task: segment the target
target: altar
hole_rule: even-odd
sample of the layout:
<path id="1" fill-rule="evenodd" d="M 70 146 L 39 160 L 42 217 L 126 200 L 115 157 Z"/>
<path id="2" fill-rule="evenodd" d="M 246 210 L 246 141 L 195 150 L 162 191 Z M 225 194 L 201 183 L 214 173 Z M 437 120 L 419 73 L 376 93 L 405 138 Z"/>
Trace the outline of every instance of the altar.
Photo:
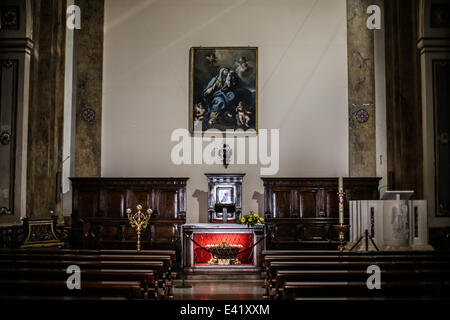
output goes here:
<path id="1" fill-rule="evenodd" d="M 195 279 L 197 275 L 203 279 L 207 278 L 216 279 L 240 279 L 244 274 L 248 280 L 251 278 L 259 279 L 261 270 L 262 261 L 261 256 L 264 234 L 264 225 L 250 226 L 232 223 L 219 224 L 215 223 L 208 224 L 186 224 L 182 226 L 183 238 L 183 264 L 186 277 L 190 279 Z"/>

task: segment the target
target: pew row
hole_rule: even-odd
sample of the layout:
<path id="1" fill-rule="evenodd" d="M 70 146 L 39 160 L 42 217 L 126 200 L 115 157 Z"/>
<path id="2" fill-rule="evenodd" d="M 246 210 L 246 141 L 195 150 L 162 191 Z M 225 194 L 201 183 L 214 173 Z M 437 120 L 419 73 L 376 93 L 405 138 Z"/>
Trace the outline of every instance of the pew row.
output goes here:
<path id="1" fill-rule="evenodd" d="M 435 297 L 450 298 L 448 282 L 450 278 L 450 253 L 429 251 L 423 252 L 400 251 L 392 252 L 369 252 L 308 251 L 300 250 L 270 250 L 263 252 L 265 270 L 262 275 L 265 279 L 266 293 L 264 297 L 271 299 L 329 299 L 377 299 L 408 298 L 417 299 Z M 379 267 L 381 272 L 381 280 L 389 290 L 379 291 L 375 294 L 368 294 L 367 280 L 369 276 L 366 269 L 373 264 Z M 350 283 L 349 289 L 342 290 L 334 289 L 333 284 L 338 288 Z M 424 283 L 431 287 L 426 292 L 421 289 Z M 310 286 L 311 282 L 319 285 Z M 297 286 L 294 289 L 293 282 Z M 357 282 L 362 288 L 358 287 Z"/>
<path id="2" fill-rule="evenodd" d="M 28 250 L 18 249 L 16 250 L 0 250 L 0 271 L 3 275 L 0 280 L 20 282 L 17 288 L 26 290 L 21 295 L 15 294 L 14 298 L 32 297 L 36 294 L 31 287 L 28 293 L 28 282 L 21 283 L 20 281 L 31 281 L 29 286 L 34 286 L 34 282 L 39 280 L 56 282 L 52 288 L 59 288 L 57 283 L 66 280 L 69 276 L 66 271 L 68 266 L 75 265 L 80 268 L 82 283 L 89 282 L 94 286 L 112 282 L 135 282 L 139 284 L 141 295 L 127 294 L 122 296 L 109 294 L 103 295 L 103 291 L 99 289 L 92 289 L 92 293 L 99 294 L 98 299 L 109 298 L 117 299 L 123 298 L 130 299 L 142 298 L 157 299 L 173 299 L 172 278 L 177 274 L 170 272 L 175 260 L 175 252 L 171 250 L 145 250 L 145 252 L 139 252 L 132 250 L 100 250 L 40 249 Z M 63 292 L 48 290 L 45 295 L 39 295 L 39 297 L 53 297 L 55 292 L 62 299 L 95 299 L 86 289 L 86 294 L 75 292 L 73 298 L 68 291 Z M 12 296 L 3 291 L 0 297 L 5 298 Z M 4 285 L 11 285 L 9 282 Z"/>

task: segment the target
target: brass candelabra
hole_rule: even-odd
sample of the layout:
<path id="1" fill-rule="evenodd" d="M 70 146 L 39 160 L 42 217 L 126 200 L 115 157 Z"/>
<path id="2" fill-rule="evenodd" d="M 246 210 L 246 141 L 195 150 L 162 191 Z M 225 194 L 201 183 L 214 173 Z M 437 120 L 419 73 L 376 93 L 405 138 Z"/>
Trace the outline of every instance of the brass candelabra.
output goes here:
<path id="1" fill-rule="evenodd" d="M 132 215 L 132 211 L 129 207 L 126 211 L 131 226 L 136 229 L 137 235 L 137 251 L 140 251 L 140 240 L 141 232 L 146 229 L 147 226 L 152 213 L 152 209 L 149 208 L 146 212 L 142 212 L 142 206 L 138 204 L 136 208 L 138 211 Z"/>

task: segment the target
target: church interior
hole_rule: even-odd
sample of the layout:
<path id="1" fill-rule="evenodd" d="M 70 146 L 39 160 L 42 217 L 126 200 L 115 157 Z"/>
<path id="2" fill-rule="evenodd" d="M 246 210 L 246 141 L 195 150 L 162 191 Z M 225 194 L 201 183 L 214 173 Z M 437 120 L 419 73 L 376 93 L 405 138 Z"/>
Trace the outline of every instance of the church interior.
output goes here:
<path id="1" fill-rule="evenodd" d="M 1 0 L 0 13 L 0 300 L 197 300 L 258 300 L 268 304 L 282 301 L 335 300 L 450 300 L 450 157 L 448 139 L 450 120 L 450 1 L 439 0 Z"/>

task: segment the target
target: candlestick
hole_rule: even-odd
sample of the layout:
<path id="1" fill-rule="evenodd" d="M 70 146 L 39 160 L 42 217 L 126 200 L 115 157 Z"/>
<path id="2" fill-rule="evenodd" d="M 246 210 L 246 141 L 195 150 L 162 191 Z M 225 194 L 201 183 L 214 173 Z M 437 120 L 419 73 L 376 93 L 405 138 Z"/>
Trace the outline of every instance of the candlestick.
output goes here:
<path id="1" fill-rule="evenodd" d="M 341 226 L 344 222 L 344 197 L 345 195 L 343 185 L 343 178 L 341 177 L 339 177 L 339 186 L 338 190 L 339 204 L 339 224 L 341 224 Z"/>
<path id="2" fill-rule="evenodd" d="M 346 233 L 349 228 L 349 226 L 347 225 L 340 224 L 334 226 L 338 231 L 338 250 L 342 252 L 343 251 L 345 250 L 345 242 L 346 244 L 345 237 Z"/>
<path id="3" fill-rule="evenodd" d="M 134 214 L 132 214 L 132 210 L 128 208 L 126 212 L 128 216 L 129 220 L 131 226 L 136 229 L 137 235 L 137 251 L 140 251 L 140 241 L 141 231 L 142 231 L 147 227 L 152 211 L 151 209 L 148 209 L 146 213 L 141 212 L 142 208 L 142 206 L 141 205 L 137 205 L 136 209 L 139 211 Z"/>

